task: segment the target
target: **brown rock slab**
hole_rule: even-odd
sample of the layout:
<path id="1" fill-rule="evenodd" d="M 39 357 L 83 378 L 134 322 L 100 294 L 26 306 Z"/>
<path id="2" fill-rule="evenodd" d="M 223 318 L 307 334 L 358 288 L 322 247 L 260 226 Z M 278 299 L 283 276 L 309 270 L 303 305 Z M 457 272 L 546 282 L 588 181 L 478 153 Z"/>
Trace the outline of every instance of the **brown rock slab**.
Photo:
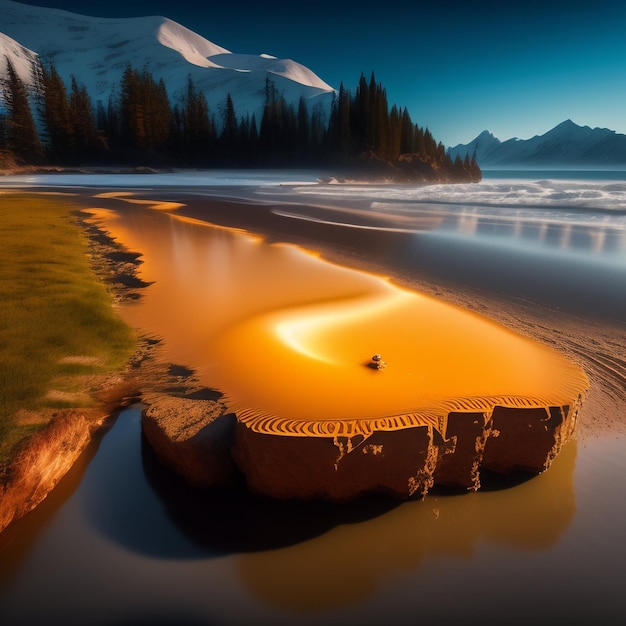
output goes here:
<path id="1" fill-rule="evenodd" d="M 351 438 L 304 437 L 280 436 L 256 432 L 243 424 L 237 423 L 234 451 L 236 462 L 245 475 L 248 486 L 252 491 L 276 498 L 287 499 L 324 499 L 332 501 L 348 501 L 369 493 L 383 493 L 400 498 L 423 497 L 432 485 L 438 449 L 433 443 L 432 429 L 424 426 L 397 431 L 375 432 L 369 437 L 358 436 Z"/>
<path id="2" fill-rule="evenodd" d="M 423 498 L 434 485 L 469 491 L 479 490 L 482 469 L 505 475 L 520 470 L 534 473 L 546 471 L 574 430 L 581 401 L 562 407 L 532 408 L 495 407 L 491 412 L 451 412 L 447 417 L 445 435 L 430 425 L 375 432 L 368 435 L 326 437 L 281 435 L 258 432 L 229 412 L 225 404 L 218 400 L 177 397 L 159 392 L 146 397 L 142 420 L 144 434 L 160 460 L 194 486 L 227 488 L 239 483 L 242 473 L 251 492 L 279 499 L 322 500 L 346 502 L 367 494 L 380 493 L 402 499 Z"/>
<path id="3" fill-rule="evenodd" d="M 470 413 L 458 412 L 453 412 L 448 415 L 446 435 L 448 439 L 447 444 L 443 448 L 434 473 L 434 482 L 442 486 L 475 490 L 480 487 L 480 467 L 484 448 L 489 432 L 485 425 L 485 415 L 481 412 Z"/>
<path id="4" fill-rule="evenodd" d="M 540 473 L 547 469 L 573 431 L 579 408 L 576 404 L 571 406 L 523 409 L 495 407 L 489 425 L 489 435 L 485 445 L 481 466 L 486 469 L 502 474 L 507 474 L 517 470 Z"/>
<path id="5" fill-rule="evenodd" d="M 235 415 L 227 412 L 224 404 L 216 400 L 206 399 L 193 399 L 162 394 L 153 394 L 143 398 L 147 406 L 142 412 L 142 428 L 145 436 L 161 462 L 183 477 L 189 484 L 201 487 L 220 488 L 233 486 L 236 482 L 238 473 L 230 451 L 234 437 Z"/>
<path id="6" fill-rule="evenodd" d="M 495 407 L 491 415 L 480 412 L 453 412 L 448 415 L 445 440 L 435 429 L 426 426 L 390 431 L 376 431 L 368 437 L 303 437 L 275 435 L 256 432 L 241 422 L 237 424 L 233 454 L 252 491 L 276 498 L 307 499 L 324 499 L 332 501 L 348 501 L 366 494 L 381 493 L 404 499 L 424 497 L 433 485 L 476 491 L 480 488 L 480 473 L 484 469 L 505 475 L 520 470 L 538 474 L 545 471 L 573 432 L 579 405 L 573 407 L 521 408 Z"/>

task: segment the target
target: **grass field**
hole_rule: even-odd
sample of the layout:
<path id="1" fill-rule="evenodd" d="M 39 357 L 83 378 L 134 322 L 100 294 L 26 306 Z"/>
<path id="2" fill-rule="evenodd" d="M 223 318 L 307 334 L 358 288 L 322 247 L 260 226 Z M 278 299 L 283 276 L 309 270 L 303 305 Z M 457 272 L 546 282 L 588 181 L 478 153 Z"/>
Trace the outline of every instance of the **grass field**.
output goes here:
<path id="1" fill-rule="evenodd" d="M 45 407 L 82 406 L 91 401 L 85 387 L 88 376 L 113 371 L 124 366 L 135 347 L 135 334 L 115 313 L 110 295 L 91 268 L 86 237 L 74 218 L 75 205 L 58 197 L 8 192 L 0 196 L 0 462 L 6 461 L 14 444 L 41 427 L 46 421 L 36 419 L 36 412 Z M 30 416 L 27 420 L 19 418 L 26 413 Z"/>

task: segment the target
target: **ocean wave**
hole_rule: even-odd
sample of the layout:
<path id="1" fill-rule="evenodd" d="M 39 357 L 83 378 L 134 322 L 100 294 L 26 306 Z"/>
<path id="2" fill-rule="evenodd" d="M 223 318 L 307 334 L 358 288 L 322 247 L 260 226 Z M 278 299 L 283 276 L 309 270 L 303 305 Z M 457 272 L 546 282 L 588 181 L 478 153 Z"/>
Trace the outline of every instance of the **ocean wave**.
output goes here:
<path id="1" fill-rule="evenodd" d="M 321 185 L 293 188 L 301 196 L 341 200 L 370 200 L 373 204 L 383 202 L 408 203 L 439 205 L 452 205 L 547 209 L 565 209 L 599 211 L 626 215 L 626 183 L 612 181 L 540 180 L 490 180 L 469 184 L 402 185 Z"/>

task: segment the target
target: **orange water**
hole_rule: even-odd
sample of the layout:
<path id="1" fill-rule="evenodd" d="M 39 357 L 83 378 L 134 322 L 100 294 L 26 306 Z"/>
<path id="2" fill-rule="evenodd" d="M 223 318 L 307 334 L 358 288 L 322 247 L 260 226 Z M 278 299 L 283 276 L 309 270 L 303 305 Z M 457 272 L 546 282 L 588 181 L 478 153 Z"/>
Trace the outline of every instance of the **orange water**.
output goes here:
<path id="1" fill-rule="evenodd" d="M 495 406 L 544 406 L 569 404 L 587 389 L 587 380 L 582 370 L 556 351 L 506 329 L 488 319 L 416 292 L 399 289 L 385 278 L 333 265 L 293 245 L 269 244 L 252 235 L 135 206 L 119 212 L 94 211 L 94 215 L 122 244 L 144 254 L 140 277 L 155 283 L 145 290 L 141 303 L 123 306 L 122 314 L 130 324 L 165 339 L 167 358 L 196 370 L 204 384 L 223 390 L 230 404 L 251 427 L 265 432 L 329 435 L 382 428 L 393 429 L 422 424 L 440 424 L 450 410 L 490 410 Z M 388 366 L 380 371 L 367 366 L 374 353 L 380 353 Z"/>

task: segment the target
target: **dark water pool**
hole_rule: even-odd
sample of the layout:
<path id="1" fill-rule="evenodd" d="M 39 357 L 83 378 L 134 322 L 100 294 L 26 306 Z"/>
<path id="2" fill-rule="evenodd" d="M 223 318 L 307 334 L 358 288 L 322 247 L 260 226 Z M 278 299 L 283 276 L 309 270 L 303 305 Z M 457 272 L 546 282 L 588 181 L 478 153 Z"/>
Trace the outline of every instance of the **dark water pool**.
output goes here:
<path id="1" fill-rule="evenodd" d="M 579 621 L 607 625 L 622 610 L 626 552 L 623 536 L 626 507 L 621 496 L 626 470 L 623 439 L 597 439 L 582 445 L 573 439 L 546 473 L 506 488 L 461 495 L 429 494 L 425 500 L 400 504 L 378 499 L 342 506 L 269 502 L 241 494 L 222 495 L 190 490 L 156 463 L 141 436 L 139 405 L 125 410 L 39 509 L 10 526 L 0 537 L 0 603 L 3 625 L 64 624 L 412 624 L 416 623 L 517 624 Z"/>

